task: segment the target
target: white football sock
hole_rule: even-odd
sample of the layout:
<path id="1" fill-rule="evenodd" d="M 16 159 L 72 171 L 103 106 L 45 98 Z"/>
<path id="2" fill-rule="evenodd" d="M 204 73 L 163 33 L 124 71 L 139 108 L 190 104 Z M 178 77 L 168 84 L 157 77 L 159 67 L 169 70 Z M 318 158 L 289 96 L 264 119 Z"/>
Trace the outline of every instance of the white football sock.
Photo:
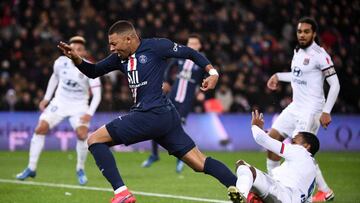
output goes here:
<path id="1" fill-rule="evenodd" d="M 280 161 L 274 161 L 268 158 L 267 159 L 266 161 L 267 171 L 269 175 L 272 175 L 271 172 L 273 169 L 279 166 L 280 166 Z"/>
<path id="2" fill-rule="evenodd" d="M 85 167 L 85 162 L 87 157 L 88 151 L 87 140 L 80 140 L 78 139 L 76 144 L 77 160 L 76 170 L 84 169 Z"/>
<path id="3" fill-rule="evenodd" d="M 124 186 L 122 186 L 116 189 L 114 192 L 115 195 L 120 193 L 125 190 L 127 190 L 127 188 L 124 184 Z"/>
<path id="4" fill-rule="evenodd" d="M 237 179 L 236 186 L 243 195 L 247 198 L 248 195 L 251 188 L 253 184 L 253 175 L 249 167 L 245 165 L 240 165 L 237 169 Z"/>
<path id="5" fill-rule="evenodd" d="M 41 135 L 34 133 L 32 138 L 31 140 L 29 154 L 29 161 L 28 168 L 29 168 L 33 171 L 35 171 L 36 170 L 39 158 L 45 143 L 45 135 Z"/>
<path id="6" fill-rule="evenodd" d="M 325 192 L 325 193 L 330 192 L 330 189 L 325 181 L 325 180 L 320 169 L 318 164 L 316 164 L 316 183 L 318 187 L 318 190 Z"/>

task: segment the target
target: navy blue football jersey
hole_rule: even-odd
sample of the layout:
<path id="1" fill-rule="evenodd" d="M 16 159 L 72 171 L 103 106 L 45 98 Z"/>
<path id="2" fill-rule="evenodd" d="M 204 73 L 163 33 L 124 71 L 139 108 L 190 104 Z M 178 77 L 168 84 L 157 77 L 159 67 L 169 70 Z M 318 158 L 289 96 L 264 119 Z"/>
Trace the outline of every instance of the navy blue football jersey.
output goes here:
<path id="1" fill-rule="evenodd" d="M 175 106 L 179 113 L 182 118 L 186 118 L 192 107 L 194 97 L 195 97 L 196 88 L 201 84 L 206 72 L 205 70 L 197 65 L 192 61 L 188 59 L 176 59 L 170 63 L 165 75 L 165 80 L 173 84 L 170 92 L 168 95 L 170 99 Z M 177 68 L 176 78 L 174 82 L 171 81 L 171 77 L 167 72 L 171 70 L 171 69 L 174 64 Z"/>
<path id="2" fill-rule="evenodd" d="M 119 70 L 127 76 L 129 84 L 134 100 L 134 104 L 131 110 L 140 111 L 146 111 L 150 109 L 167 105 L 170 103 L 166 96 L 162 92 L 162 83 L 164 79 L 164 73 L 167 66 L 167 58 L 178 58 L 189 59 L 203 69 L 210 63 L 209 60 L 198 52 L 186 46 L 180 45 L 164 38 L 152 38 L 150 39 L 142 39 L 140 44 L 135 53 L 130 56 L 127 60 L 121 60 L 117 54 L 112 54 L 96 64 L 92 64 L 83 60 L 81 64 L 77 65 L 80 71 L 91 78 L 95 78 L 115 70 Z"/>

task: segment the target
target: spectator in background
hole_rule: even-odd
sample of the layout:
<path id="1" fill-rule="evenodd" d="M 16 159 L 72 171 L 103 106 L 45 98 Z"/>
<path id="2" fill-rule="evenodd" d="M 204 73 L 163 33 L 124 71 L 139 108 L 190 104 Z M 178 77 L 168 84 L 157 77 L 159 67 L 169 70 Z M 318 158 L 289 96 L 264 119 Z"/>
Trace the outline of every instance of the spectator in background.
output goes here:
<path id="1" fill-rule="evenodd" d="M 108 49 L 106 45 L 96 42 L 105 40 L 106 34 L 101 31 L 106 30 L 112 22 L 120 18 L 127 18 L 132 20 L 141 31 L 142 38 L 156 35 L 184 43 L 189 33 L 198 32 L 204 39 L 203 51 L 217 65 L 221 65 L 222 76 L 227 75 L 231 82 L 227 85 L 231 90 L 234 98 L 230 112 L 249 112 L 246 103 L 253 105 L 254 97 L 265 93 L 263 88 L 256 89 L 247 87 L 253 85 L 249 78 L 252 74 L 256 79 L 256 85 L 260 87 L 264 86 L 268 77 L 275 72 L 283 71 L 288 66 L 295 43 L 295 30 L 290 27 L 301 15 L 308 15 L 315 18 L 319 22 L 320 36 L 324 37 L 323 42 L 335 63 L 343 90 L 340 94 L 334 109 L 334 113 L 360 113 L 360 96 L 354 97 L 350 92 L 360 88 L 358 76 L 360 72 L 359 66 L 360 51 L 358 33 L 360 29 L 356 19 L 359 12 L 358 1 L 342 0 L 336 2 L 330 1 L 323 1 L 320 6 L 309 0 L 301 1 L 239 1 L 235 0 L 221 1 L 210 0 L 178 1 L 154 1 L 146 0 L 140 1 L 130 0 L 123 4 L 118 4 L 116 0 L 106 0 L 92 1 L 88 0 L 68 1 L 19 1 L 5 0 L 0 2 L 0 74 L 5 72 L 10 76 L 5 89 L 0 91 L 0 97 L 4 98 L 8 89 L 15 89 L 17 97 L 21 98 L 22 92 L 30 92 L 27 84 L 31 81 L 36 81 L 36 89 L 45 89 L 51 70 L 51 60 L 55 60 L 60 54 L 51 44 L 77 34 L 84 35 L 89 43 L 89 48 L 95 59 L 104 58 Z M 271 101 L 262 102 L 259 106 L 267 112 L 283 108 L 280 101 L 287 101 L 289 96 L 286 86 L 278 91 Z M 121 103 L 117 98 L 119 94 L 130 96 L 129 92 L 124 92 L 120 89 L 113 89 L 111 93 L 112 101 L 112 110 L 118 110 Z M 242 82 L 244 86 L 240 93 L 236 86 L 238 73 L 245 76 Z M 36 108 L 41 97 L 29 93 L 37 99 L 31 99 L 32 109 Z M 122 76 L 117 76 L 112 85 L 122 84 Z M 1 110 L 9 110 L 2 103 Z M 20 80 L 24 81 L 21 85 L 15 84 Z M 197 104 L 196 110 L 202 110 Z M 223 82 L 219 81 L 218 89 Z M 214 95 L 206 95 L 208 99 Z"/>

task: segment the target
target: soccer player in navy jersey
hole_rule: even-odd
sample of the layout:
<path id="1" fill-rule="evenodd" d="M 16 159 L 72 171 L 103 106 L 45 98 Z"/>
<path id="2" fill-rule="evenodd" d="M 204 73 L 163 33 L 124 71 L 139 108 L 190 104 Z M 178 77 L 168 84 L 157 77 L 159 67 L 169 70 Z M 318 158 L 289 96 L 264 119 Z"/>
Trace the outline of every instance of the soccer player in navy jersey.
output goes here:
<path id="1" fill-rule="evenodd" d="M 197 65 L 192 61 L 188 59 L 173 59 L 168 65 L 165 72 L 165 80 L 163 83 L 163 92 L 168 95 L 169 98 L 179 113 L 184 126 L 187 116 L 191 110 L 193 102 L 197 88 L 202 81 L 205 76 L 206 72 L 205 70 Z M 158 149 L 158 144 L 154 141 L 152 141 L 152 152 L 148 159 L 143 162 L 142 167 L 150 167 L 155 161 L 159 160 Z M 197 51 L 201 50 L 201 37 L 197 34 L 192 34 L 188 37 L 187 46 Z M 180 173 L 182 171 L 184 164 L 180 159 L 177 159 L 176 172 Z M 170 73 L 174 66 L 177 68 L 177 73 L 175 81 L 172 78 Z"/>
<path id="2" fill-rule="evenodd" d="M 66 56 L 73 60 L 78 69 L 90 78 L 95 78 L 115 70 L 119 70 L 127 75 L 134 100 L 134 104 L 131 108 L 129 114 L 117 118 L 93 132 L 88 139 L 89 150 L 92 154 L 101 172 L 112 186 L 115 194 L 112 203 L 134 203 L 136 199 L 125 185 L 120 175 L 109 146 L 120 144 L 128 145 L 147 140 L 154 140 L 163 147 L 171 154 L 182 160 L 196 172 L 203 172 L 216 178 L 226 187 L 236 184 L 236 177 L 224 164 L 201 153 L 191 138 L 183 130 L 180 117 L 174 106 L 162 92 L 162 84 L 167 58 L 180 58 L 189 59 L 208 72 L 210 76 L 204 79 L 200 88 L 204 91 L 214 89 L 218 79 L 218 73 L 204 56 L 189 47 L 180 45 L 164 38 L 140 39 L 131 23 L 127 21 L 118 21 L 111 26 L 108 33 L 111 55 L 96 64 L 89 63 L 76 54 L 72 47 L 61 41 L 58 46 Z"/>

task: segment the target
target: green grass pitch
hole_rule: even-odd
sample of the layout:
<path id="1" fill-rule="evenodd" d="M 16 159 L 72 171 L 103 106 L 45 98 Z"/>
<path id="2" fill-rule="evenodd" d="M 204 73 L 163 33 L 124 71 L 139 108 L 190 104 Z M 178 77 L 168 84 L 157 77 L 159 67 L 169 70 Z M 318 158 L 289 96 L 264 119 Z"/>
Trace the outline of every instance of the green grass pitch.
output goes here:
<path id="1" fill-rule="evenodd" d="M 115 152 L 118 167 L 127 186 L 132 190 L 142 192 L 201 198 L 227 201 L 226 190 L 223 186 L 210 176 L 194 172 L 187 166 L 180 175 L 175 172 L 175 159 L 164 152 L 161 153 L 161 160 L 149 168 L 140 168 L 141 162 L 148 157 L 148 153 L 132 152 Z M 4 180 L 15 180 L 15 175 L 27 166 L 28 152 L 0 152 L 0 203 L 71 203 L 89 203 L 108 202 L 113 195 L 111 191 L 95 191 L 84 189 L 78 189 L 32 185 L 4 182 Z M 321 152 L 316 156 L 326 179 L 331 188 L 335 191 L 335 203 L 345 202 L 343 203 L 360 202 L 360 194 L 358 190 L 360 186 L 360 152 Z M 37 177 L 24 182 L 33 181 L 37 183 L 45 183 L 77 185 L 75 173 L 76 156 L 75 152 L 44 151 L 41 157 L 37 171 Z M 265 166 L 265 152 L 206 152 L 204 153 L 222 161 L 233 170 L 235 161 L 242 158 L 257 168 L 264 170 Z M 89 153 L 86 170 L 90 182 L 85 186 L 112 189 L 97 168 L 91 155 Z M 137 201 L 148 203 L 152 202 L 163 203 L 169 203 L 200 202 L 184 199 L 148 196 L 136 194 Z"/>

